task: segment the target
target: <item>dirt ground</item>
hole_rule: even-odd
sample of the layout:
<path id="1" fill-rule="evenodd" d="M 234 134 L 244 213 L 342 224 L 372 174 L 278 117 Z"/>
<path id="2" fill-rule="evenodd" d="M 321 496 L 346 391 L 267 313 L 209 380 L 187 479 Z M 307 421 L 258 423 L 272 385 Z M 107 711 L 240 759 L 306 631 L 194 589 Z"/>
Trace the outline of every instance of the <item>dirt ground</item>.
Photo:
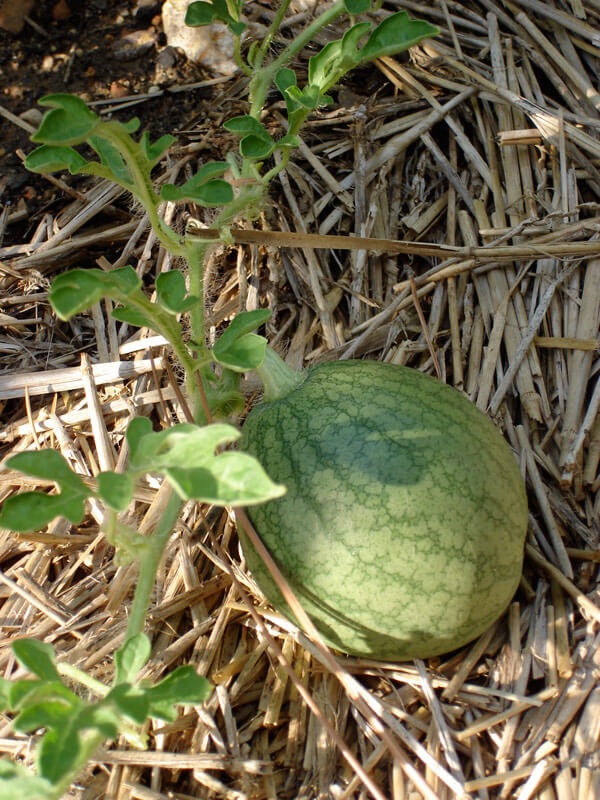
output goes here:
<path id="1" fill-rule="evenodd" d="M 140 117 L 142 128 L 148 127 L 154 137 L 184 129 L 193 118 L 200 102 L 211 89 L 202 88 L 173 94 L 159 90 L 213 77 L 166 43 L 160 13 L 161 3 L 142 0 L 104 0 L 45 2 L 37 0 L 20 33 L 14 34 L 0 28 L 0 105 L 9 112 L 36 126 L 40 115 L 36 101 L 50 93 L 68 92 L 77 94 L 88 102 L 104 101 L 100 109 L 110 108 L 110 101 L 133 95 L 156 93 L 156 97 L 119 112 L 115 118 L 129 119 L 133 115 Z M 13 209 L 27 209 L 29 219 L 56 193 L 45 179 L 24 171 L 17 151 L 30 152 L 29 132 L 3 119 L 0 123 L 2 134 L 0 145 L 0 205 L 10 204 Z M 21 241 L 26 232 L 11 225 L 8 236 Z M 131 33 L 135 45 L 123 46 Z"/>

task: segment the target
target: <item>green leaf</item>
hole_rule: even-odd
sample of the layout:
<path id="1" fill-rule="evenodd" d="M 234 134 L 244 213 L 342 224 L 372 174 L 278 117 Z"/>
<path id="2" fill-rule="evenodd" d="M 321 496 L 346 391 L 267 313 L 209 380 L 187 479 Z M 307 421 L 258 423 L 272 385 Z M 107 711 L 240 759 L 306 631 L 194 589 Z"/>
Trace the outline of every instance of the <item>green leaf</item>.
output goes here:
<path id="1" fill-rule="evenodd" d="M 254 337 L 248 338 L 248 334 L 265 323 L 271 317 L 271 311 L 267 309 L 258 309 L 250 312 L 243 312 L 237 315 L 220 337 L 214 347 L 212 353 L 216 361 L 237 372 L 244 372 L 257 367 L 262 363 L 267 342 L 261 337 Z M 264 347 L 255 340 L 260 339 L 265 343 Z M 247 366 L 250 362 L 254 366 Z"/>
<path id="2" fill-rule="evenodd" d="M 115 145 L 107 139 L 99 135 L 89 136 L 88 140 L 91 147 L 97 152 L 100 157 L 102 164 L 109 169 L 112 177 L 118 182 L 127 186 L 132 186 L 132 178 L 129 170 L 125 163 L 121 154 Z"/>
<path id="3" fill-rule="evenodd" d="M 234 35 L 239 37 L 246 30 L 247 26 L 244 22 L 238 21 L 232 21 L 227 24 L 229 28 Z"/>
<path id="4" fill-rule="evenodd" d="M 28 697 L 34 696 L 34 693 L 46 684 L 38 680 L 20 679 L 21 680 L 12 681 L 9 690 L 9 709 L 13 710 L 17 710 L 24 705 Z"/>
<path id="5" fill-rule="evenodd" d="M 285 100 L 288 118 L 298 108 L 298 104 L 289 93 L 288 90 L 293 87 L 297 87 L 297 77 L 294 71 L 288 68 L 282 68 L 275 74 L 275 83 Z"/>
<path id="6" fill-rule="evenodd" d="M 74 149 L 67 146 L 41 145 L 26 157 L 24 164 L 27 169 L 33 172 L 40 173 L 49 173 L 67 170 L 72 174 L 76 174 L 84 170 L 88 162 Z"/>
<path id="7" fill-rule="evenodd" d="M 68 775 L 78 764 L 81 757 L 81 742 L 77 730 L 70 725 L 61 730 L 55 729 L 48 730 L 42 738 L 37 753 L 37 765 L 40 775 L 55 784 Z"/>
<path id="8" fill-rule="evenodd" d="M 17 731 L 24 733 L 32 733 L 41 728 L 54 729 L 60 730 L 67 722 L 73 714 L 73 707 L 59 700 L 45 700 L 40 703 L 29 705 L 17 716 L 13 724 L 13 728 Z"/>
<path id="9" fill-rule="evenodd" d="M 166 470 L 167 476 L 182 499 L 191 500 L 225 506 L 236 505 L 255 505 L 281 496 L 286 492 L 285 487 L 272 482 L 256 459 L 245 453 L 227 451 L 215 457 L 207 468 L 173 468 Z"/>
<path id="10" fill-rule="evenodd" d="M 171 708 L 175 704 L 198 705 L 206 701 L 211 694 L 212 686 L 206 678 L 199 676 L 193 667 L 188 665 L 178 667 L 164 679 L 146 691 L 150 706 L 149 713 L 153 716 L 171 721 L 177 717 Z"/>
<path id="11" fill-rule="evenodd" d="M 242 138 L 240 142 L 240 153 L 244 158 L 253 159 L 265 159 L 270 155 L 275 147 L 275 141 L 268 142 L 261 138 L 251 135 L 249 135 Z"/>
<path id="12" fill-rule="evenodd" d="M 214 350 L 218 352 L 226 351 L 237 339 L 245 335 L 254 331 L 268 321 L 272 315 L 271 309 L 257 309 L 252 311 L 245 311 L 237 314 L 219 338 L 215 346 Z"/>
<path id="13" fill-rule="evenodd" d="M 147 662 L 150 656 L 151 650 L 151 644 L 149 639 L 145 634 L 141 633 L 126 640 L 124 644 L 115 652 L 116 684 L 125 683 L 134 683 L 138 673 Z"/>
<path id="14" fill-rule="evenodd" d="M 150 142 L 149 132 L 145 130 L 140 140 L 140 146 L 145 157 L 152 165 L 156 164 L 167 150 L 177 141 L 175 137 L 168 134 L 164 135 L 153 143 Z"/>
<path id="15" fill-rule="evenodd" d="M 72 709 L 72 713 L 82 705 L 80 698 L 59 680 L 19 680 L 12 683 L 10 695 L 10 709 L 21 712 L 29 708 L 49 702 L 59 702 L 64 706 Z"/>
<path id="16" fill-rule="evenodd" d="M 187 311 L 202 300 L 194 296 L 190 296 L 186 297 L 187 291 L 184 275 L 177 270 L 170 270 L 169 272 L 161 273 L 156 280 L 156 290 L 158 302 L 169 312 L 175 314 L 181 313 Z"/>
<path id="17" fill-rule="evenodd" d="M 138 463 L 142 443 L 146 436 L 153 433 L 153 429 L 151 421 L 147 417 L 139 416 L 133 418 L 129 423 L 126 434 L 126 438 L 129 449 L 129 462 L 133 465 Z"/>
<path id="18" fill-rule="evenodd" d="M 262 364 L 264 360 L 267 342 L 264 337 L 254 334 L 247 334 L 238 339 L 223 353 L 217 356 L 213 349 L 213 354 L 215 358 L 220 364 L 238 372 L 246 372 L 257 368 Z"/>
<path id="19" fill-rule="evenodd" d="M 35 800 L 53 800 L 56 796 L 55 789 L 46 779 L 32 774 L 22 765 L 13 763 L 3 759 L 0 763 L 0 800 Z"/>
<path id="20" fill-rule="evenodd" d="M 105 702 L 109 702 L 115 705 L 120 715 L 139 725 L 143 724 L 149 715 L 149 707 L 150 705 L 146 690 L 125 683 L 121 683 L 112 689 L 110 693 L 106 696 Z"/>
<path id="21" fill-rule="evenodd" d="M 425 39 L 439 34 L 439 29 L 425 21 L 410 18 L 405 10 L 393 14 L 383 20 L 375 29 L 360 52 L 360 62 L 364 63 L 385 56 L 392 55 L 405 50 Z"/>
<path id="22" fill-rule="evenodd" d="M 52 94 L 44 97 L 39 101 L 40 105 L 47 106 L 51 108 L 44 116 L 37 131 L 31 137 L 31 141 L 52 145 L 56 144 L 67 145 L 83 143 L 100 123 L 99 119 L 78 96 L 66 94 Z"/>
<path id="23" fill-rule="evenodd" d="M 202 466 L 213 461 L 216 448 L 239 439 L 241 433 L 230 424 L 218 423 L 202 426 L 183 423 L 154 434 L 160 445 L 154 456 L 155 467 L 163 470 L 169 467 L 177 467 L 183 465 L 191 467 Z"/>
<path id="24" fill-rule="evenodd" d="M 235 36 L 240 36 L 246 28 L 246 24 L 233 17 L 230 12 L 226 0 L 212 0 L 212 3 L 202 2 L 194 2 L 189 5 L 186 11 L 185 24 L 194 27 L 207 25 L 217 19 L 228 24 L 230 29 Z M 236 10 L 239 15 L 241 5 Z"/>
<path id="25" fill-rule="evenodd" d="M 347 12 L 352 15 L 357 15 L 365 12 L 369 10 L 371 6 L 371 0 L 344 0 L 344 5 Z"/>
<path id="26" fill-rule="evenodd" d="M 370 28 L 370 23 L 359 23 L 351 27 L 344 35 L 341 41 L 341 53 L 343 57 L 349 61 L 348 67 L 357 63 L 360 59 L 360 52 L 358 49 L 359 42 Z"/>
<path id="27" fill-rule="evenodd" d="M 42 529 L 56 517 L 63 516 L 73 524 L 79 524 L 83 519 L 85 512 L 84 496 L 67 491 L 59 494 L 49 495 L 38 492 L 24 492 L 18 495 L 7 498 L 0 514 L 0 524 L 16 532 L 27 532 Z"/>
<path id="28" fill-rule="evenodd" d="M 74 728 L 79 731 L 87 730 L 94 730 L 99 732 L 104 738 L 111 739 L 116 738 L 119 732 L 121 721 L 118 709 L 110 703 L 106 703 L 106 698 L 101 701 L 93 705 L 83 709 L 74 723 Z"/>
<path id="29" fill-rule="evenodd" d="M 192 27 L 196 27 L 208 25 L 218 16 L 215 8 L 211 3 L 205 2 L 192 2 L 187 8 L 185 16 L 185 24 Z"/>
<path id="30" fill-rule="evenodd" d="M 18 639 L 12 643 L 12 650 L 19 663 L 42 680 L 51 681 L 60 681 L 60 676 L 55 665 L 55 655 L 52 646 L 48 644 L 35 639 Z"/>
<path id="31" fill-rule="evenodd" d="M 105 471 L 98 474 L 97 478 L 98 484 L 98 493 L 102 500 L 112 509 L 116 511 L 124 511 L 128 506 L 132 498 L 135 486 L 132 476 L 127 473 L 116 473 L 112 471 Z"/>
<path id="32" fill-rule="evenodd" d="M 177 187 L 167 184 L 162 187 L 160 195 L 163 200 L 174 202 L 182 200 L 189 200 L 205 207 L 214 207 L 226 205 L 234 199 L 233 189 L 230 183 L 224 180 L 213 180 L 196 185 L 193 178 L 181 187 Z"/>
<path id="33" fill-rule="evenodd" d="M 298 148 L 300 144 L 300 139 L 297 134 L 287 134 L 279 139 L 276 144 L 278 148 L 288 147 L 293 148 Z"/>
<path id="34" fill-rule="evenodd" d="M 111 313 L 114 319 L 139 327 L 147 327 L 154 330 L 154 324 L 152 320 L 143 313 L 128 303 L 125 303 L 113 309 Z"/>
<path id="35" fill-rule="evenodd" d="M 84 517 L 84 502 L 89 493 L 87 488 L 79 476 L 73 472 L 62 455 L 53 449 L 20 453 L 6 461 L 7 466 L 41 479 L 56 481 L 61 487 L 61 493 L 50 495 L 39 492 L 25 492 L 7 499 L 0 515 L 0 522 L 15 531 L 24 532 L 43 528 L 57 516 L 63 516 L 76 525 Z"/>
<path id="36" fill-rule="evenodd" d="M 274 141 L 269 133 L 260 122 L 250 115 L 245 115 L 232 118 L 226 121 L 223 125 L 224 128 L 233 133 L 243 136 L 252 135 L 266 142 Z"/>
<path id="37" fill-rule="evenodd" d="M 5 464 L 11 468 L 40 479 L 55 481 L 60 484 L 63 489 L 70 489 L 74 492 L 78 492 L 87 496 L 88 490 L 82 480 L 71 468 L 67 460 L 56 450 L 45 449 L 38 451 L 24 451 L 8 459 Z"/>
<path id="38" fill-rule="evenodd" d="M 141 287 L 141 281 L 132 266 L 128 266 L 107 272 L 97 268 L 83 269 L 73 269 L 58 276 L 52 283 L 49 298 L 53 308 L 59 317 L 66 321 L 76 314 L 80 313 L 105 297 L 109 297 L 119 300 L 129 296 Z"/>
<path id="39" fill-rule="evenodd" d="M 10 691 L 13 684 L 10 680 L 0 677 L 0 711 L 6 711 L 11 709 L 10 696 Z"/>
<path id="40" fill-rule="evenodd" d="M 308 111 L 311 111 L 315 109 L 320 105 L 321 95 L 321 91 L 319 85 L 306 85 L 301 91 L 298 87 L 290 87 L 288 90 L 288 95 L 300 106 Z"/>

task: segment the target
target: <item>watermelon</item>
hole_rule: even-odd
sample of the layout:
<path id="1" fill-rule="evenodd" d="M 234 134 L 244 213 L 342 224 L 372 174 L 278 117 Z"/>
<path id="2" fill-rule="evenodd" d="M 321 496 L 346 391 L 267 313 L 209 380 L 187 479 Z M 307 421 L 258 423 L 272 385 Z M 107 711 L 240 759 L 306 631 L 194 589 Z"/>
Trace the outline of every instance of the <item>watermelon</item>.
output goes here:
<path id="1" fill-rule="evenodd" d="M 243 448 L 258 458 L 271 478 L 286 485 L 287 493 L 281 498 L 247 509 L 253 524 L 313 622 L 331 647 L 348 654 L 389 661 L 431 657 L 451 651 L 473 640 L 504 613 L 520 581 L 527 524 L 527 504 L 523 481 L 512 451 L 491 420 L 454 389 L 416 370 L 377 362 L 347 361 L 320 364 L 307 370 L 299 381 L 289 381 L 282 397 L 256 405 L 243 426 Z M 263 593 L 279 611 L 293 620 L 293 615 L 259 555 L 241 529 L 240 536 L 248 566 Z"/>

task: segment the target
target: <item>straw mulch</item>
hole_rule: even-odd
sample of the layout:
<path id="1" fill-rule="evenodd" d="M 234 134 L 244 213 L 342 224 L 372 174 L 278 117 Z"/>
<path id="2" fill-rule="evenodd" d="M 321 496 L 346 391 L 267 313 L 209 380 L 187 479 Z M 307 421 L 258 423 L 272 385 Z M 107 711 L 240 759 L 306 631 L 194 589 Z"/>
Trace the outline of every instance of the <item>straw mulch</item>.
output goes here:
<path id="1" fill-rule="evenodd" d="M 150 750 L 139 753 L 118 740 L 97 756 L 72 796 L 117 798 L 364 798 L 498 798 L 584 800 L 600 796 L 599 506 L 600 400 L 599 322 L 600 318 L 600 113 L 597 2 L 443 0 L 433 6 L 396 0 L 385 8 L 403 8 L 442 27 L 442 35 L 402 58 L 385 60 L 347 80 L 337 104 L 315 115 L 289 168 L 272 188 L 272 204 L 251 230 L 237 230 L 236 245 L 216 252 L 208 267 L 210 335 L 241 308 L 273 307 L 270 341 L 296 368 L 322 359 L 368 357 L 436 373 L 493 417 L 519 458 L 529 494 L 530 518 L 523 584 L 503 619 L 476 642 L 456 653 L 427 662 L 385 664 L 342 657 L 332 666 L 312 642 L 268 607 L 245 570 L 230 512 L 188 506 L 167 549 L 148 623 L 154 647 L 146 677 L 157 678 L 177 664 L 190 662 L 216 686 L 204 708 L 185 708 L 176 723 L 150 725 Z M 0 436 L 5 454 L 43 446 L 57 447 L 83 476 L 122 465 L 126 458 L 123 433 L 132 415 L 150 415 L 159 426 L 184 418 L 176 389 L 177 374 L 160 339 L 111 320 L 107 303 L 65 325 L 57 323 L 47 302 L 47 281 L 68 265 L 135 265 L 150 287 L 159 272 L 176 266 L 157 245 L 140 212 L 103 182 L 67 178 L 61 213 L 40 215 L 30 240 L 1 248 L 2 315 L 0 399 L 7 402 Z M 110 682 L 112 652 L 121 643 L 137 571 L 118 565 L 99 529 L 101 511 L 92 504 L 85 524 L 75 530 L 59 519 L 43 533 L 19 536 L 4 531 L 1 538 L 2 670 L 7 677 L 16 669 L 7 645 L 24 633 L 52 643 L 61 657 Z M 201 108 L 156 176 L 181 181 L 198 160 L 218 156 L 232 143 L 218 127 L 223 117 L 243 107 L 243 79 L 218 84 L 208 111 Z M 155 482 L 140 488 L 131 520 L 150 532 L 163 496 Z M 331 726 L 326 731 L 276 658 L 275 644 Z M 0 735 L 0 750 L 29 760 L 31 741 L 10 733 L 7 719 Z M 0 499 L 35 484 L 15 473 L 1 474 Z M 164 216 L 176 226 L 202 211 L 168 206 Z M 333 729 L 362 766 L 362 776 L 349 766 L 332 735 Z M 277 126 L 281 114 L 274 96 L 268 119 Z"/>

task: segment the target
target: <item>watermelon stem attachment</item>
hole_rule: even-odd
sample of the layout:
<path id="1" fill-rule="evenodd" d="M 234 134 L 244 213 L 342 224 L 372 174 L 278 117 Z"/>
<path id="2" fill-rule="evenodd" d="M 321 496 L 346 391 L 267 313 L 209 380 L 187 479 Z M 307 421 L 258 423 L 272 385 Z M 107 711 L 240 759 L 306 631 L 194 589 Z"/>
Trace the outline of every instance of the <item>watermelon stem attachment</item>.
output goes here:
<path id="1" fill-rule="evenodd" d="M 264 400 L 269 402 L 281 399 L 287 396 L 303 382 L 305 375 L 289 367 L 274 350 L 267 346 L 263 363 L 256 370 L 264 386 Z"/>

